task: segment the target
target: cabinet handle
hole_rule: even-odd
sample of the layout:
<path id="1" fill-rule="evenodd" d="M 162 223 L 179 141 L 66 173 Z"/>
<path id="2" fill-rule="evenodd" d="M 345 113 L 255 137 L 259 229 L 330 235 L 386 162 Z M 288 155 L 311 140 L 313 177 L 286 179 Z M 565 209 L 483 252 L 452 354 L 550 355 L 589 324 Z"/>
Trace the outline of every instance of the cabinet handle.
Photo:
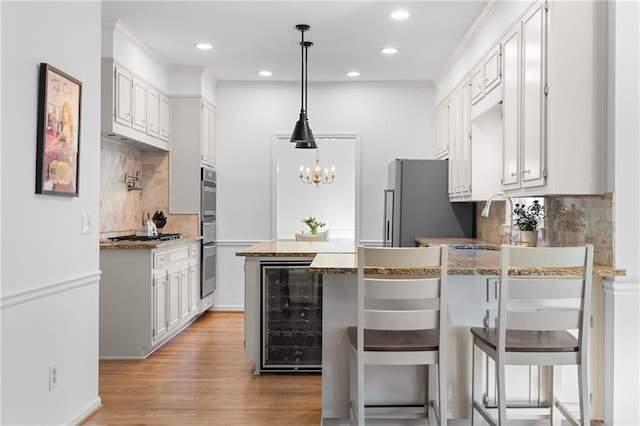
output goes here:
<path id="1" fill-rule="evenodd" d="M 524 176 L 524 174 L 529 174 L 531 173 L 531 169 L 528 169 L 524 170 L 521 172 Z"/>
<path id="2" fill-rule="evenodd" d="M 517 172 L 511 172 L 511 177 L 513 177 L 517 176 Z"/>

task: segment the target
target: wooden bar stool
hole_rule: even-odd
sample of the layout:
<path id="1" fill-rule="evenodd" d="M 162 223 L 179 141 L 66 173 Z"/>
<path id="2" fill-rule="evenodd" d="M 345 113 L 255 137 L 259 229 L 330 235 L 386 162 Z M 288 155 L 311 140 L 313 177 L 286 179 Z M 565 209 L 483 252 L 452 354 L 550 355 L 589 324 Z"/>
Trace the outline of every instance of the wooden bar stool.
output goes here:
<path id="1" fill-rule="evenodd" d="M 365 418 L 428 418 L 430 402 L 439 424 L 447 425 L 447 400 L 445 368 L 446 357 L 443 352 L 445 347 L 447 256 L 447 246 L 411 248 L 367 248 L 359 246 L 358 255 L 357 326 L 346 329 L 352 346 L 351 373 L 357 384 L 352 383 L 352 397 L 350 415 L 352 424 L 365 425 Z M 428 393 L 424 404 L 419 406 L 375 405 L 365 405 L 366 390 L 364 383 L 365 365 L 425 365 L 428 373 L 429 365 L 438 365 L 438 403 L 428 400 Z M 428 390 L 428 380 L 424 383 Z"/>
<path id="2" fill-rule="evenodd" d="M 477 347 L 496 363 L 498 416 L 497 421 L 482 403 L 475 398 L 475 381 L 479 372 L 472 371 L 472 408 L 471 419 L 473 424 L 474 411 L 478 411 L 485 420 L 493 425 L 506 425 L 505 365 L 528 365 L 551 366 L 549 419 L 553 422 L 555 408 L 574 425 L 589 425 L 589 410 L 587 362 L 591 290 L 593 267 L 593 246 L 574 247 L 530 248 L 503 245 L 501 253 L 501 273 L 498 300 L 498 319 L 496 328 L 471 328 L 473 339 L 473 366 Z M 580 420 L 576 419 L 563 403 L 553 397 L 553 369 L 554 365 L 576 365 L 578 369 L 578 381 L 580 405 Z M 522 268 L 531 269 L 532 275 L 522 275 Z"/>

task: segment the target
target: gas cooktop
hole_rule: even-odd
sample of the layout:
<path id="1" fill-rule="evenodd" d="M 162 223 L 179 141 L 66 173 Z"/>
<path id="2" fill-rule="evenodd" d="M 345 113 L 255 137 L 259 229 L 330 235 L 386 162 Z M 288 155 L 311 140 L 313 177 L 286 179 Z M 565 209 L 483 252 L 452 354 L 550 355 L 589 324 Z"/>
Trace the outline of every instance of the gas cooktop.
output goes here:
<path id="1" fill-rule="evenodd" d="M 109 240 L 114 241 L 162 241 L 173 240 L 182 238 L 182 233 L 163 233 L 156 236 L 149 236 L 129 235 L 114 237 L 109 238 Z"/>

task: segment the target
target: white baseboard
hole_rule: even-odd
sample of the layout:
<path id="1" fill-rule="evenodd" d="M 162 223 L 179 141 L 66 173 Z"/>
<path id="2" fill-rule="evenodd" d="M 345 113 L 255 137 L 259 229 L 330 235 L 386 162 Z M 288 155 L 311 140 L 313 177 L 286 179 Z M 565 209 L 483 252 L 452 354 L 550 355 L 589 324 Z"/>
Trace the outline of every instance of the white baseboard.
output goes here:
<path id="1" fill-rule="evenodd" d="M 244 312 L 245 308 L 244 309 L 244 305 L 215 305 L 208 309 L 208 311 L 233 312 Z"/>
<path id="2" fill-rule="evenodd" d="M 98 395 L 97 397 L 88 403 L 81 411 L 78 415 L 74 416 L 70 421 L 65 423 L 71 425 L 77 425 L 83 422 L 87 419 L 98 410 L 102 407 L 101 399 Z"/>

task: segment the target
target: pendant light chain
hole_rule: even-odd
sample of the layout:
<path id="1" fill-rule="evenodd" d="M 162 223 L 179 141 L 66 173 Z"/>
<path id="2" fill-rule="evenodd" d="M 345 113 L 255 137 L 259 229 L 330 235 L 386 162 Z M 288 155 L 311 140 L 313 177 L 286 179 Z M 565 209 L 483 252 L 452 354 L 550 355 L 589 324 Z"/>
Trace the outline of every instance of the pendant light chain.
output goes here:
<path id="1" fill-rule="evenodd" d="M 301 59 L 301 109 L 300 111 L 301 113 L 306 111 L 305 100 L 306 96 L 305 89 L 305 65 L 304 54 L 305 50 L 304 41 L 304 36 L 305 30 L 301 29 Z"/>
<path id="2" fill-rule="evenodd" d="M 305 88 L 304 95 L 304 109 L 308 114 L 308 109 L 307 105 L 308 99 L 308 49 L 311 44 L 310 42 L 304 43 L 304 40 L 303 43 L 305 51 L 304 65 L 305 69 L 304 74 L 305 74 L 304 81 Z"/>

